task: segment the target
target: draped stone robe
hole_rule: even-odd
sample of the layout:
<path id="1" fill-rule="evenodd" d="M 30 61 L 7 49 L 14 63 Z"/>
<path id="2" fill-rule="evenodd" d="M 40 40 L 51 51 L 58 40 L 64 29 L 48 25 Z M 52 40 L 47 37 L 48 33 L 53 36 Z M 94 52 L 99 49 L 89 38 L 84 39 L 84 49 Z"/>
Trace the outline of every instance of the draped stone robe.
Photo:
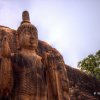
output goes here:
<path id="1" fill-rule="evenodd" d="M 12 100 L 47 100 L 46 86 L 46 82 L 44 74 L 44 69 L 41 62 L 41 57 L 37 55 L 36 54 L 31 56 L 19 54 L 15 54 L 12 58 L 13 65 L 14 77 L 14 85 L 12 95 Z"/>

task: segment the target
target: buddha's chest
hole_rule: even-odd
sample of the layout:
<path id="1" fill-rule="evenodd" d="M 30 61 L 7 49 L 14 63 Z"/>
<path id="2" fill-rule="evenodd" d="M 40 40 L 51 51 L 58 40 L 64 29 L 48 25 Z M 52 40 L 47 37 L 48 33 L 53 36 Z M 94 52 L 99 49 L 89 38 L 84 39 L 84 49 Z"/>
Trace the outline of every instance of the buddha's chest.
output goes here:
<path id="1" fill-rule="evenodd" d="M 15 70 L 14 78 L 15 80 L 15 87 L 16 91 L 18 91 L 22 93 L 23 93 L 23 92 L 27 94 L 28 93 L 33 94 L 31 93 L 35 92 L 35 90 L 39 89 L 43 86 L 44 82 L 43 83 L 44 78 L 44 74 L 43 70 L 44 71 L 42 67 L 41 62 L 39 59 L 32 57 L 28 58 L 29 57 L 19 60 L 22 62 L 20 63 L 18 62 L 15 66 L 14 70 Z"/>
<path id="2" fill-rule="evenodd" d="M 43 82 L 44 84 L 42 77 L 38 77 L 36 72 L 33 76 L 33 73 L 29 72 L 31 73 L 24 73 L 17 75 L 20 77 L 16 77 L 15 80 L 16 80 L 15 83 L 15 89 L 14 90 L 16 95 L 17 92 L 17 95 L 22 95 L 20 94 L 27 95 L 25 94 L 30 95 L 37 95 L 38 92 L 43 92 L 41 90 L 43 87 Z"/>
<path id="3" fill-rule="evenodd" d="M 16 71 L 20 73 L 20 72 L 27 73 L 25 74 L 32 72 L 34 73 L 39 72 L 37 71 L 42 69 L 42 65 L 41 60 L 37 55 L 28 56 L 30 55 L 24 55 L 18 54 L 20 55 L 16 55 L 14 58 L 14 69 L 15 73 Z"/>

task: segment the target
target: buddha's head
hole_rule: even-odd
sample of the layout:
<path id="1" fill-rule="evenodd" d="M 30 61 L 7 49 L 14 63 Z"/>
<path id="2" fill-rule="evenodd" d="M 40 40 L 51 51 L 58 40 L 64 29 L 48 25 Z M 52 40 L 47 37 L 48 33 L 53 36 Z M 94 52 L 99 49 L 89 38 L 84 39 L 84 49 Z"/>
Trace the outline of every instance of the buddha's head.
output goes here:
<path id="1" fill-rule="evenodd" d="M 27 11 L 24 11 L 22 17 L 23 20 L 17 31 L 18 36 L 19 40 L 19 44 L 20 48 L 31 49 L 36 50 L 38 45 L 38 33 L 36 27 L 30 23 L 29 15 Z"/>

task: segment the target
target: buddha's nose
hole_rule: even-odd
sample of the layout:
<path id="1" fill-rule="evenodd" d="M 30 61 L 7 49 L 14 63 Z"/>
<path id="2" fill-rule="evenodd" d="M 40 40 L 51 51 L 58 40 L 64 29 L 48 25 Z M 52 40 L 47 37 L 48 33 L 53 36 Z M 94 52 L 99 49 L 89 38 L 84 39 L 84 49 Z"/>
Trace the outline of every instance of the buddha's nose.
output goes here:
<path id="1" fill-rule="evenodd" d="M 34 39 L 34 34 L 31 34 L 31 37 L 29 38 Z"/>

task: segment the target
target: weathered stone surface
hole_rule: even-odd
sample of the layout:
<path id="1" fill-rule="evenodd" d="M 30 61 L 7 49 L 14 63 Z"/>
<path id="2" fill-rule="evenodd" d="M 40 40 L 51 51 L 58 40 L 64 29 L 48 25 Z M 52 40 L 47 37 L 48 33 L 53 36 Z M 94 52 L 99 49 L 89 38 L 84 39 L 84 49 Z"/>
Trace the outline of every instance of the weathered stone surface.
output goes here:
<path id="1" fill-rule="evenodd" d="M 0 65 L 0 81 L 3 83 L 5 82 L 5 81 L 2 76 L 4 76 L 8 77 L 9 74 L 9 76 L 8 80 L 6 80 L 6 83 L 8 83 L 10 80 L 9 86 L 8 84 L 1 84 L 0 85 L 0 100 L 8 99 L 11 100 L 69 100 L 69 86 L 68 82 L 67 71 L 65 67 L 65 62 L 64 64 L 63 58 L 58 51 L 50 46 L 46 43 L 42 41 L 38 40 L 38 35 L 37 30 L 35 26 L 31 24 L 28 12 L 26 10 L 23 14 L 22 18 L 23 20 L 17 31 L 15 30 L 9 29 L 11 28 L 1 26 L 0 29 L 0 42 L 1 40 L 0 46 L 1 44 L 0 50 L 1 48 L 0 55 L 1 62 Z M 7 43 L 3 43 L 3 41 L 5 37 L 7 37 L 6 42 Z M 8 52 L 8 48 L 10 48 L 10 52 Z M 6 62 L 9 61 L 11 62 L 11 64 Z M 3 85 L 4 87 L 5 88 L 1 88 Z M 2 44 L 6 45 L 4 46 L 4 48 Z M 5 52 L 1 51 L 4 50 L 5 50 Z M 3 58 L 5 58 L 4 60 L 3 62 Z M 5 63 L 5 66 L 1 66 L 4 65 Z M 7 60 L 7 61 L 5 60 L 6 58 Z M 4 90 L 7 89 L 7 91 Z M 5 55 L 6 53 L 6 57 Z"/>
<path id="2" fill-rule="evenodd" d="M 94 78 L 83 73 L 78 70 L 67 65 L 66 66 L 67 71 L 66 74 L 67 77 L 68 75 L 69 83 L 70 96 L 71 100 L 99 100 L 100 96 L 96 94 L 95 96 L 94 93 L 94 92 L 99 93 L 100 93 L 99 90 L 100 92 L 100 82 L 95 79 Z M 10 49 L 12 46 L 12 53 L 16 52 L 17 47 L 16 47 L 15 43 L 17 42 L 12 42 L 10 41 L 15 41 L 15 36 L 16 30 L 11 29 L 7 27 L 1 26 L 0 27 L 0 39 L 2 42 L 3 37 L 2 39 L 1 34 L 3 34 L 2 32 L 6 33 L 6 34 L 11 36 L 12 38 L 7 37 L 9 38 L 8 41 L 9 39 Z M 53 49 L 50 45 L 43 41 L 39 40 L 38 43 L 38 47 L 37 52 L 39 56 L 40 54 L 41 58 L 44 54 L 52 51 L 53 53 L 55 50 L 55 54 L 59 54 L 59 52 L 55 49 Z M 60 54 L 61 58 L 61 62 L 63 62 L 63 58 Z M 68 82 L 65 82 L 66 85 L 67 83 L 67 89 L 68 87 Z M 27 98 L 26 96 L 25 98 Z M 0 44 L 1 46 L 1 43 Z M 68 92 L 68 89 L 67 90 Z M 65 95 L 66 97 L 66 94 Z"/>
<path id="3" fill-rule="evenodd" d="M 89 76 L 77 69 L 71 67 L 67 65 L 66 66 L 67 72 L 69 81 L 69 85 L 70 93 L 71 100 L 99 100 L 100 98 L 100 93 L 99 95 L 100 91 L 100 81 L 98 80 L 97 80 L 91 76 Z"/>
<path id="4" fill-rule="evenodd" d="M 48 44 L 44 41 L 38 40 L 38 36 L 36 27 L 30 23 L 29 16 L 28 17 L 26 12 L 25 17 L 25 19 L 23 14 L 23 20 L 20 27 L 16 30 L 11 29 L 7 27 L 1 26 L 0 27 L 0 78 L 0 100 L 51 100 L 69 100 L 69 96 L 70 96 L 70 100 L 99 100 L 100 96 L 100 86 L 100 82 L 98 81 L 94 78 L 85 74 L 80 71 L 76 69 L 72 68 L 64 63 L 63 58 L 59 52 L 54 48 L 53 48 Z M 22 36 L 25 34 L 29 34 L 29 36 L 33 35 L 34 38 L 35 36 L 35 41 L 33 40 L 29 44 L 29 41 Z M 3 40 L 6 35 L 7 39 L 6 43 L 3 43 Z M 7 47 L 2 48 L 3 46 L 1 45 L 5 45 Z M 32 44 L 31 47 L 26 47 Z M 4 50 L 2 53 L 2 49 L 5 49 L 5 53 Z M 8 78 L 5 81 L 4 77 Z M 8 84 L 9 80 L 11 82 Z M 9 52 L 9 48 L 10 46 L 10 50 Z M 10 57 L 9 55 L 10 52 Z"/>

